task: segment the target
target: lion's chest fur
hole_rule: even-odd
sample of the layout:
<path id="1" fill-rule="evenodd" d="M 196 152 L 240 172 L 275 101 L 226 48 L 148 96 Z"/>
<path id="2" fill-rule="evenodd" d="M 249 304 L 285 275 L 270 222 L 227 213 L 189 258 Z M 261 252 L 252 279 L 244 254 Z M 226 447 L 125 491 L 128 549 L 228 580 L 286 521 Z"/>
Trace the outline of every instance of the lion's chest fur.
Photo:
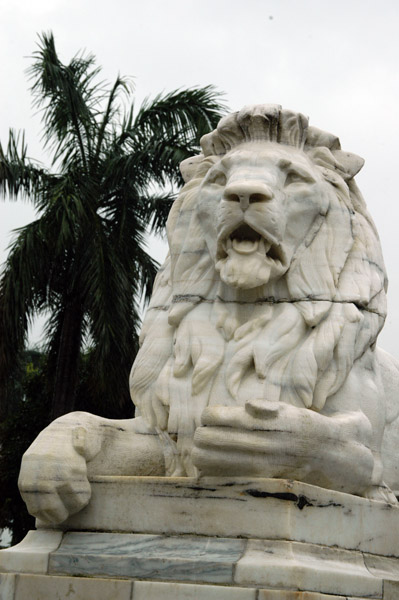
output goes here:
<path id="1" fill-rule="evenodd" d="M 187 402 L 193 406 L 199 405 L 202 409 L 209 405 L 244 406 L 247 401 L 262 398 L 272 401 L 283 401 L 301 406 L 301 402 L 291 384 L 291 371 L 298 343 L 305 337 L 307 327 L 303 318 L 295 303 L 260 300 L 252 304 L 247 304 L 237 300 L 221 301 L 219 297 L 213 302 L 202 304 L 190 312 L 176 330 L 174 353 L 175 364 L 181 360 L 181 347 L 185 348 L 186 356 L 190 357 L 188 367 L 184 372 L 174 368 L 170 383 L 172 403 L 174 382 L 180 377 L 186 378 L 192 384 L 187 387 Z"/>

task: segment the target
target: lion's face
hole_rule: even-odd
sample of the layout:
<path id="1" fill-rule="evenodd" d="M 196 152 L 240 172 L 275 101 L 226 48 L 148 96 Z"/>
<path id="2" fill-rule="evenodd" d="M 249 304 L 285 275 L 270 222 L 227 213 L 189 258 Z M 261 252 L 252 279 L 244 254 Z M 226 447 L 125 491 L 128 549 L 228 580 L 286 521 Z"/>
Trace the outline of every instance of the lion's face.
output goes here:
<path id="1" fill-rule="evenodd" d="M 323 179 L 320 171 L 303 152 L 295 148 L 271 142 L 252 142 L 242 144 L 221 158 L 208 172 L 199 190 L 197 211 L 208 248 L 223 281 L 227 284 L 236 288 L 248 289 L 267 284 L 270 280 L 279 278 L 288 270 L 299 244 L 305 238 L 318 214 L 326 215 L 329 205 L 331 192 L 329 184 Z"/>

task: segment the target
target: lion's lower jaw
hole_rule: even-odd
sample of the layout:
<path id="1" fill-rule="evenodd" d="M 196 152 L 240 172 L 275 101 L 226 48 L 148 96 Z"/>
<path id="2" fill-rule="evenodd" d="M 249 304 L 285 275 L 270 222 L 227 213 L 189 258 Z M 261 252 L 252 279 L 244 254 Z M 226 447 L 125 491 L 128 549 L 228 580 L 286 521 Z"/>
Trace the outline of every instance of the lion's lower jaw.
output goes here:
<path id="1" fill-rule="evenodd" d="M 227 257 L 219 260 L 216 264 L 216 269 L 220 274 L 221 279 L 225 284 L 235 288 L 248 289 L 259 287 L 268 283 L 273 274 L 272 271 L 273 263 L 263 255 L 256 253 L 249 255 L 244 255 L 236 253 L 232 250 Z"/>

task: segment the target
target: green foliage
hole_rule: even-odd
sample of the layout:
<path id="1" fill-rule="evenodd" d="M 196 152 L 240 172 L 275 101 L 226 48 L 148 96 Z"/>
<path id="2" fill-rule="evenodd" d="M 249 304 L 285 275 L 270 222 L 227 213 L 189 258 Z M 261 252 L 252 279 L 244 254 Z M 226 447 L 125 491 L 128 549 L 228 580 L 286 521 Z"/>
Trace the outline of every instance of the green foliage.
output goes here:
<path id="1" fill-rule="evenodd" d="M 28 530 L 34 528 L 34 518 L 29 515 L 19 492 L 17 483 L 22 456 L 37 436 L 50 422 L 51 394 L 49 386 L 48 360 L 46 355 L 40 351 L 31 349 L 23 352 L 10 383 L 10 401 L 12 408 L 7 417 L 0 422 L 0 488 L 2 492 L 0 496 L 0 530 L 7 528 L 12 532 L 12 544 L 18 543 L 26 534 Z M 76 409 L 101 414 L 109 418 L 116 418 L 120 416 L 119 409 L 108 402 L 108 398 L 100 395 L 95 390 L 95 385 L 92 380 L 95 370 L 92 364 L 92 353 L 89 351 L 80 355 L 79 379 L 77 388 Z M 123 415 L 127 418 L 134 415 L 131 402 Z"/>
<path id="2" fill-rule="evenodd" d="M 45 144 L 53 153 L 52 169 L 44 168 L 28 158 L 24 138 L 12 132 L 5 150 L 0 146 L 0 195 L 16 198 L 26 195 L 34 204 L 38 215 L 36 220 L 21 229 L 11 247 L 0 282 L 0 393 L 3 415 L 9 411 L 9 388 L 8 379 L 25 344 L 29 322 L 39 313 L 46 312 L 50 314 L 47 326 L 49 384 L 52 391 L 52 418 L 72 410 L 88 393 L 97 407 L 107 397 L 107 403 L 124 414 L 130 402 L 127 389 L 128 371 L 138 348 L 139 307 L 142 296 L 148 300 L 158 265 L 146 251 L 145 238 L 148 230 L 162 231 L 176 188 L 181 182 L 178 166 L 181 161 L 197 151 L 200 137 L 216 125 L 223 109 L 213 87 L 175 91 L 147 101 L 135 112 L 131 99 L 133 86 L 129 79 L 118 77 L 111 87 L 98 82 L 99 69 L 93 56 L 76 55 L 67 65 L 59 60 L 52 34 L 43 34 L 30 71 L 34 103 L 42 114 Z M 83 366 L 92 370 L 85 393 L 78 389 L 80 353 L 86 343 L 91 349 Z"/>
<path id="3" fill-rule="evenodd" d="M 22 455 L 38 434 L 49 423 L 50 396 L 47 389 L 46 380 L 46 358 L 39 351 L 25 351 L 14 373 L 14 378 L 11 383 L 13 409 L 9 414 L 0 424 L 0 488 L 2 492 L 0 498 L 0 529 L 9 528 L 12 533 L 12 540 L 14 544 L 20 541 L 29 529 L 34 528 L 34 519 L 28 514 L 18 490 L 17 482 Z"/>

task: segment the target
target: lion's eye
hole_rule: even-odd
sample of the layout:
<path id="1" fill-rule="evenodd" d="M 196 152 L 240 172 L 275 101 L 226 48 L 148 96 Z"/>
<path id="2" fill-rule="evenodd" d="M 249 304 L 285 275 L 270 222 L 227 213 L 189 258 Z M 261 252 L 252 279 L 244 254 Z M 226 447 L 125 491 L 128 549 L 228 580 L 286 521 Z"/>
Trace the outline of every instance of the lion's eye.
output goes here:
<path id="1" fill-rule="evenodd" d="M 222 172 L 218 172 L 216 173 L 210 177 L 209 182 L 209 183 L 221 186 L 225 186 L 226 184 L 226 177 Z"/>
<path id="2" fill-rule="evenodd" d="M 308 184 L 313 183 L 316 181 L 311 176 L 305 173 L 300 173 L 296 171 L 291 171 L 287 174 L 286 179 L 284 185 L 287 186 L 297 183 L 306 183 Z"/>

